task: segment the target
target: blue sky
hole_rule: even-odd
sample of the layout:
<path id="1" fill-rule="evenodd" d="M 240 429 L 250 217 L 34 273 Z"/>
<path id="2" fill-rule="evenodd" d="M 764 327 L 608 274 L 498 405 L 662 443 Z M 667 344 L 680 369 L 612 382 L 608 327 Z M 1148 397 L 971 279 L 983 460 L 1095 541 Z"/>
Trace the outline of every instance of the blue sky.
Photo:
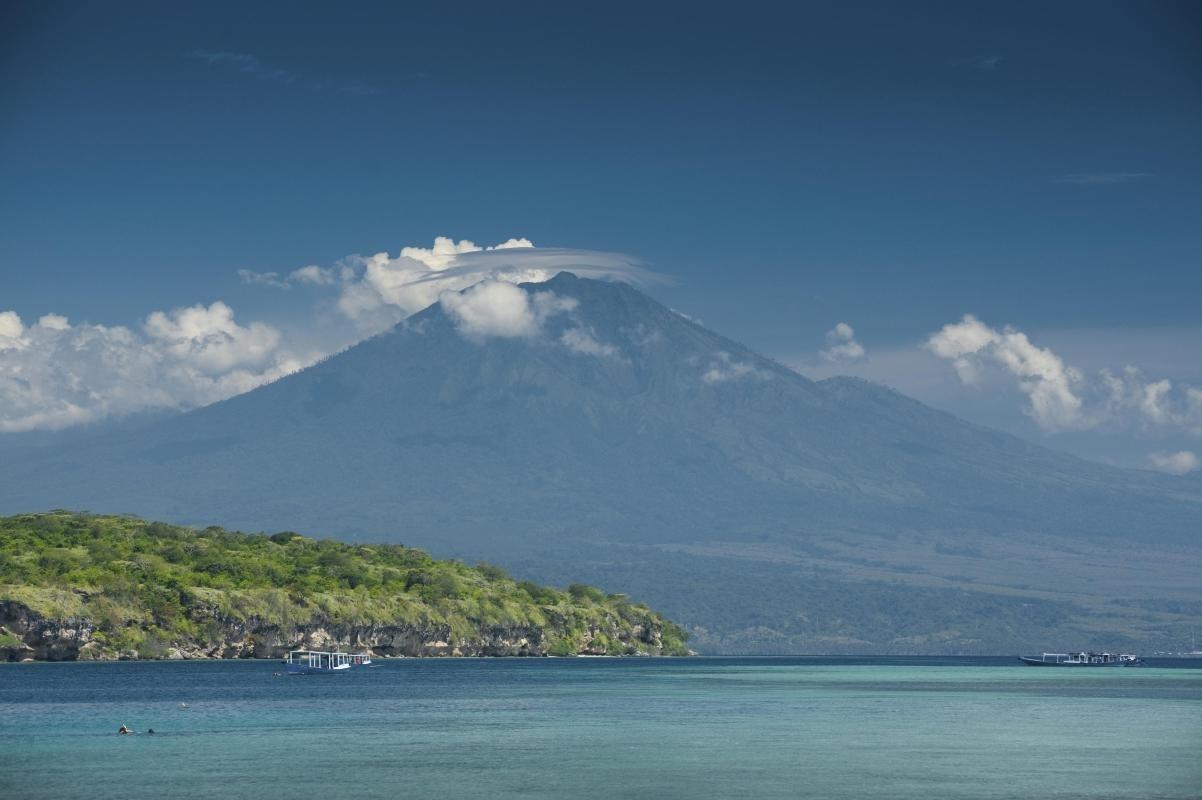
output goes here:
<path id="1" fill-rule="evenodd" d="M 490 245 L 525 236 L 537 245 L 629 254 L 676 280 L 652 293 L 708 325 L 814 375 L 848 371 L 884 381 L 963 416 L 1096 457 L 1143 465 L 1151 452 L 1202 451 L 1184 391 L 1202 384 L 1202 224 L 1202 9 L 1190 3 L 741 5 L 699 11 L 694 5 L 566 7 L 562 4 L 403 6 L 104 4 L 40 3 L 0 10 L 0 311 L 13 310 L 26 327 L 50 312 L 80 322 L 139 329 L 151 313 L 223 301 L 240 322 L 306 331 L 323 298 L 309 286 L 280 291 L 239 279 L 239 270 L 278 274 L 449 237 Z M 1137 367 L 1143 376 L 1133 392 L 1168 378 L 1179 408 L 1173 426 L 1132 420 L 1051 431 L 1038 422 L 1000 343 L 969 355 L 983 362 L 974 385 L 922 344 L 968 313 L 999 334 L 1010 324 L 1092 381 L 1097 370 Z M 823 359 L 824 335 L 843 321 L 865 353 L 857 359 Z"/>

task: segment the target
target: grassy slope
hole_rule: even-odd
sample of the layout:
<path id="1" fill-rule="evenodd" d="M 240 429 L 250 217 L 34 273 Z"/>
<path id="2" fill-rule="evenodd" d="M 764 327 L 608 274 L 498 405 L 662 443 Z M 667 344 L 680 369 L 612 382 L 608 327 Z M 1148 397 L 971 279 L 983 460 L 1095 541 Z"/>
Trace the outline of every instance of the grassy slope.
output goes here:
<path id="1" fill-rule="evenodd" d="M 625 633 L 639 625 L 661 629 L 665 654 L 686 653 L 681 629 L 625 597 L 575 583 L 565 591 L 513 580 L 498 567 L 436 560 L 422 551 L 398 545 L 353 545 L 329 539 L 315 540 L 288 532 L 273 535 L 247 534 L 212 527 L 199 531 L 130 517 L 100 516 L 59 511 L 0 518 L 0 601 L 15 602 L 48 619 L 83 618 L 97 626 L 96 639 L 112 650 L 136 650 L 145 658 L 160 654 L 164 643 L 185 639 L 204 641 L 214 618 L 249 620 L 289 628 L 314 624 L 351 626 L 409 624 L 448 627 L 454 636 L 466 637 L 486 628 L 542 628 L 551 653 L 566 654 L 580 650 L 586 630 L 598 627 Z M 600 644 L 610 654 L 630 653 L 632 647 L 616 638 L 604 637 Z"/>

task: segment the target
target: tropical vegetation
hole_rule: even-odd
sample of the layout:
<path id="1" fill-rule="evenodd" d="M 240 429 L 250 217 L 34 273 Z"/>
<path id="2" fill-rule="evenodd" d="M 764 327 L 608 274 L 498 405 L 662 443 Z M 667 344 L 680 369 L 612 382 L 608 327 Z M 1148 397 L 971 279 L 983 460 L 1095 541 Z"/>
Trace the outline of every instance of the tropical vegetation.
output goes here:
<path id="1" fill-rule="evenodd" d="M 627 596 L 576 583 L 562 590 L 511 578 L 500 566 L 435 559 L 421 550 L 396 544 L 351 544 L 327 538 L 317 539 L 290 532 L 251 534 L 210 527 L 199 530 L 129 517 L 57 511 L 0 518 L 0 625 L 0 647 L 13 651 L 20 627 L 11 620 L 21 614 L 40 620 L 85 620 L 91 645 L 81 656 L 158 658 L 187 642 L 200 646 L 229 639 L 232 629 L 260 632 L 269 630 L 294 643 L 312 629 L 442 631 L 450 642 L 473 642 L 490 632 L 529 632 L 538 643 L 531 654 L 683 654 L 687 652 L 683 630 Z"/>

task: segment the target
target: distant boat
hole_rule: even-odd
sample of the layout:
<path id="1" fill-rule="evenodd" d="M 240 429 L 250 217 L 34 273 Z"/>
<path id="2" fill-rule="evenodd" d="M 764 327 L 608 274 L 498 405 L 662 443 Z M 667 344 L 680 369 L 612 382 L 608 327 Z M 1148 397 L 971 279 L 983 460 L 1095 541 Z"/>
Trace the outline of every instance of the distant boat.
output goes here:
<path id="1" fill-rule="evenodd" d="M 369 655 L 365 653 L 359 653 L 357 654 L 352 654 L 350 663 L 354 666 L 364 666 L 371 665 L 372 661 Z"/>
<path id="2" fill-rule="evenodd" d="M 1024 664 L 1032 666 L 1081 667 L 1115 667 L 1138 666 L 1142 665 L 1142 660 L 1139 656 L 1132 654 L 1121 654 L 1086 652 L 1077 653 L 1044 653 L 1037 657 L 1018 656 Z"/>
<path id="3" fill-rule="evenodd" d="M 351 669 L 352 655 L 348 653 L 303 650 L 289 652 L 283 663 L 288 673 L 295 674 L 332 673 Z"/>

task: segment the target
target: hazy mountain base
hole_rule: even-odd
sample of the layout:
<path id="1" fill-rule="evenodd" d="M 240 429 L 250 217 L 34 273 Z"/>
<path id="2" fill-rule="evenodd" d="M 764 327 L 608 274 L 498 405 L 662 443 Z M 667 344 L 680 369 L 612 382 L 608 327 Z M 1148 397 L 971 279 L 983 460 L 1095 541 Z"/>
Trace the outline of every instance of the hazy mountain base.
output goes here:
<path id="1" fill-rule="evenodd" d="M 685 620 L 692 647 L 702 653 L 990 654 L 1080 648 L 1132 649 L 1144 652 L 1181 649 L 1202 612 L 1194 587 L 1202 564 L 1195 554 L 1179 551 L 1174 562 L 1166 553 L 1083 546 L 1079 543 L 1011 544 L 1005 551 L 989 541 L 948 554 L 943 539 L 856 537 L 825 537 L 823 548 L 801 553 L 782 542 L 718 542 L 641 547 L 610 543 L 600 547 L 580 541 L 564 549 L 575 556 L 574 570 L 587 581 L 622 586 L 675 619 Z M 552 551 L 535 560 L 512 564 L 514 570 L 552 582 L 563 579 Z M 1014 559 L 1023 562 L 1026 581 L 1012 585 Z M 1163 591 L 1149 593 L 1145 587 L 1158 580 Z M 1061 582 L 1066 573 L 1077 576 L 1070 584 Z"/>
<path id="2" fill-rule="evenodd" d="M 67 505 L 203 525 L 212 521 L 246 530 L 296 529 L 371 541 L 406 541 L 443 556 L 490 560 L 542 581 L 589 580 L 634 593 L 698 631 L 707 649 L 758 651 L 998 651 L 1135 642 L 1143 649 L 1188 644 L 1191 608 L 1202 602 L 1202 482 L 1093 464 L 964 422 L 882 387 L 847 378 L 813 382 L 684 318 L 634 289 L 562 275 L 524 290 L 553 293 L 578 305 L 546 320 L 538 337 L 466 339 L 438 303 L 383 335 L 273 384 L 204 409 L 136 426 L 12 444 L 0 437 L 0 509 L 12 512 Z M 594 343 L 586 353 L 564 342 Z"/>
<path id="3" fill-rule="evenodd" d="M 0 660 L 277 657 L 291 649 L 351 649 L 386 656 L 686 655 L 683 631 L 646 607 L 582 584 L 572 584 L 566 592 L 511 579 L 498 567 L 435 560 L 418 550 L 395 545 L 364 546 L 283 533 L 271 537 L 239 534 L 212 527 L 200 532 L 126 517 L 103 517 L 58 512 L 0 518 Z"/>

